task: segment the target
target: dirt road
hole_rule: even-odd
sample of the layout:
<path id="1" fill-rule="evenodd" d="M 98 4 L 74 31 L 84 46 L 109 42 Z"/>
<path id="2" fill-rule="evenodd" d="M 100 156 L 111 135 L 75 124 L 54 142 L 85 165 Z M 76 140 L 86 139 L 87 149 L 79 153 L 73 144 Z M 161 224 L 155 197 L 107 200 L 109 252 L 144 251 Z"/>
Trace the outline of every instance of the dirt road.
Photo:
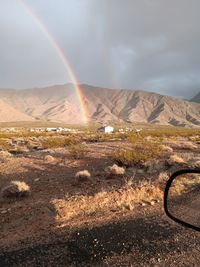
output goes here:
<path id="1" fill-rule="evenodd" d="M 94 227 L 90 229 L 84 228 L 78 231 L 71 233 L 69 237 L 65 239 L 65 232 L 68 229 L 63 229 L 61 234 L 62 238 L 54 238 L 54 241 L 50 243 L 37 245 L 29 247 L 29 244 L 20 250 L 4 251 L 0 253 L 0 266 L 200 266 L 200 233 L 188 230 L 168 220 L 164 214 L 154 215 L 149 217 L 139 216 L 135 218 L 130 218 L 123 219 L 103 225 Z"/>

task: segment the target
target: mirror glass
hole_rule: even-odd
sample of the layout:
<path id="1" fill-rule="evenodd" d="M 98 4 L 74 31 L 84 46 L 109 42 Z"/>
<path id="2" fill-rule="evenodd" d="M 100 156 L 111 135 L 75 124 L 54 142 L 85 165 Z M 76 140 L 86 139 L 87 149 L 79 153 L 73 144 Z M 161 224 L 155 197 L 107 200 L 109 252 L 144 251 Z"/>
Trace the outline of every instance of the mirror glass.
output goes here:
<path id="1" fill-rule="evenodd" d="M 200 174 L 186 173 L 188 174 L 183 174 L 176 177 L 173 181 L 170 187 L 168 195 L 168 210 L 171 215 L 176 218 L 182 221 L 190 224 L 197 227 L 200 227 Z"/>

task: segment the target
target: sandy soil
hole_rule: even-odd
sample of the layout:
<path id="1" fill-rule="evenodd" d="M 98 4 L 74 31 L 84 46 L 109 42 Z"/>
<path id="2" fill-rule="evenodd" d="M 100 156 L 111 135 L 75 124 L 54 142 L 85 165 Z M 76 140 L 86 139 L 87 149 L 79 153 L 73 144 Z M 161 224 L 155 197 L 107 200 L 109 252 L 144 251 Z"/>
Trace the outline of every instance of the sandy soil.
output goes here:
<path id="1" fill-rule="evenodd" d="M 74 159 L 65 148 L 28 152 L 1 161 L 0 188 L 6 186 L 10 181 L 15 180 L 25 181 L 31 188 L 30 196 L 21 200 L 0 198 L 0 266 L 137 266 L 199 266 L 200 262 L 199 252 L 200 248 L 200 239 L 199 233 L 187 230 L 169 220 L 164 214 L 161 200 L 152 206 L 142 202 L 138 204 L 131 210 L 127 208 L 117 209 L 94 210 L 87 212 L 83 209 L 77 214 L 70 215 L 66 207 L 67 201 L 83 201 L 86 196 L 92 201 L 95 194 L 103 192 L 117 191 L 124 186 L 128 178 L 134 177 L 134 185 L 143 180 L 156 182 L 160 172 L 172 173 L 176 169 L 188 166 L 186 164 L 169 167 L 161 164 L 161 169 L 154 173 L 150 173 L 132 168 L 127 169 L 124 177 L 108 179 L 105 174 L 105 168 L 113 164 L 111 154 L 113 150 L 122 146 L 130 146 L 125 142 L 104 142 L 86 144 L 86 152 L 84 157 L 80 159 Z M 200 156 L 200 146 L 194 151 L 179 148 L 172 144 L 174 151 L 184 157 L 193 158 Z M 84 169 L 90 170 L 91 176 L 90 180 L 83 183 L 77 183 L 75 177 L 76 172 Z M 51 162 L 45 161 L 45 155 L 52 155 L 55 159 Z"/>

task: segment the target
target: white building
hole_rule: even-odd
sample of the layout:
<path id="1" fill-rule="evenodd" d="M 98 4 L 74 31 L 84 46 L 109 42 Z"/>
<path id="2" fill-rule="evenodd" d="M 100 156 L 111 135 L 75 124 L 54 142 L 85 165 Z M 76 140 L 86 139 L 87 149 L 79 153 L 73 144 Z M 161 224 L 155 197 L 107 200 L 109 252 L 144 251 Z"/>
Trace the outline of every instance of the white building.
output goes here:
<path id="1" fill-rule="evenodd" d="M 114 130 L 115 129 L 111 126 L 104 126 L 99 128 L 98 127 L 97 132 L 109 133 L 112 133 Z"/>
<path id="2" fill-rule="evenodd" d="M 57 132 L 57 128 L 46 128 L 47 133 L 48 132 L 53 132 L 51 131 Z"/>

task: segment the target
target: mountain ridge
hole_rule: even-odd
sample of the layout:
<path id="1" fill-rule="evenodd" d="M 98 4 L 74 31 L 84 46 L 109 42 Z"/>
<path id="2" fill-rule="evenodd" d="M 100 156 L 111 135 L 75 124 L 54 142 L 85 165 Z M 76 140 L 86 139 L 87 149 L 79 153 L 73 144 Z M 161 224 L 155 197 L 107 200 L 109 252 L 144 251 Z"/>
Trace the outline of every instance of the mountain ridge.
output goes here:
<path id="1" fill-rule="evenodd" d="M 200 103 L 196 103 L 189 101 L 162 95 L 157 93 L 139 90 L 119 89 L 112 89 L 90 86 L 92 85 L 81 84 L 80 87 L 82 98 L 82 103 L 86 108 L 89 122 L 101 122 L 106 123 L 115 121 L 116 122 L 154 123 L 178 126 L 200 126 Z M 63 85 L 56 85 L 47 87 L 26 89 L 0 89 L 0 121 L 16 121 L 28 120 L 32 121 L 37 120 L 43 120 L 55 122 L 61 122 L 73 124 L 79 124 L 83 123 L 82 112 L 79 99 L 72 83 Z M 10 115 L 5 116 L 6 112 Z M 10 110 L 8 113 L 6 110 Z"/>
<path id="2" fill-rule="evenodd" d="M 200 91 L 198 94 L 194 96 L 191 100 L 193 102 L 200 103 Z"/>

